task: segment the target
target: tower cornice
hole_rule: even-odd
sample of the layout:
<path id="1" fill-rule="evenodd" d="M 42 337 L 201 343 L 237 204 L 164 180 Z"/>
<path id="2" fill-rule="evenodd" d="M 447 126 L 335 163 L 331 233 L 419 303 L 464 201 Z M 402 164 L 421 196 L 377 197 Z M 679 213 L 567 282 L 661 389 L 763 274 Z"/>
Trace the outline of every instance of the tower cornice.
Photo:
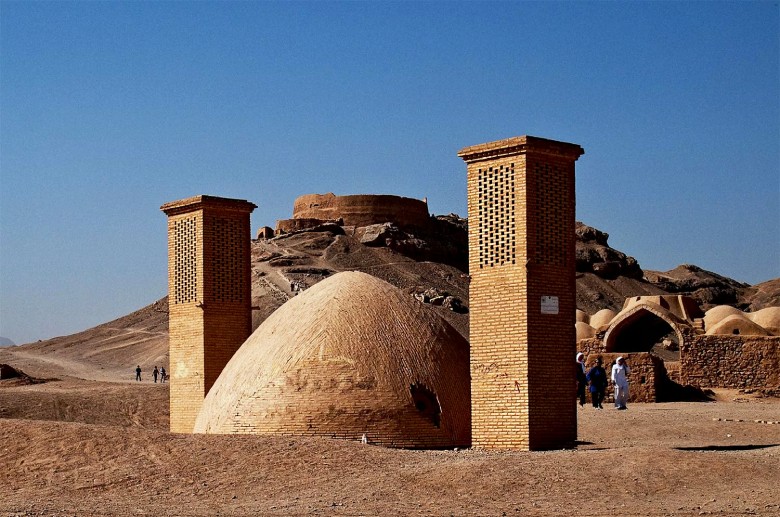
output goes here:
<path id="1" fill-rule="evenodd" d="M 251 212 L 258 206 L 253 203 L 244 200 L 205 195 L 199 195 L 163 204 L 160 209 L 169 216 L 190 212 L 205 208 L 213 208 L 234 211 L 247 212 Z"/>
<path id="2" fill-rule="evenodd" d="M 557 156 L 571 160 L 575 160 L 584 153 L 584 149 L 579 145 L 531 136 L 525 135 L 472 146 L 461 149 L 458 154 L 466 163 L 470 163 L 508 156 L 527 154 L 541 154 L 551 156 Z"/>

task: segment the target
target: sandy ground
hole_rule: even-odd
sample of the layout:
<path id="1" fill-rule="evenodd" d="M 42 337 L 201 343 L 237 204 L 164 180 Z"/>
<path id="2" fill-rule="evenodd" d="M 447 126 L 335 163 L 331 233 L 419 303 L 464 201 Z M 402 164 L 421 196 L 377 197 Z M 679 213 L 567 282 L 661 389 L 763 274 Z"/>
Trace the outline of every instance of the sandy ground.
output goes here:
<path id="1" fill-rule="evenodd" d="M 719 392 L 719 401 L 706 403 L 633 404 L 628 411 L 580 409 L 579 444 L 575 449 L 545 452 L 491 452 L 475 450 L 420 451 L 398 450 L 328 439 L 243 436 L 176 435 L 168 433 L 168 388 L 162 384 L 117 382 L 67 377 L 30 386 L 0 380 L 0 514 L 105 516 L 150 515 L 535 515 L 780 515 L 780 425 L 758 421 L 780 422 L 780 399 L 749 398 L 734 392 Z M 27 368 L 35 368 L 29 357 Z"/>

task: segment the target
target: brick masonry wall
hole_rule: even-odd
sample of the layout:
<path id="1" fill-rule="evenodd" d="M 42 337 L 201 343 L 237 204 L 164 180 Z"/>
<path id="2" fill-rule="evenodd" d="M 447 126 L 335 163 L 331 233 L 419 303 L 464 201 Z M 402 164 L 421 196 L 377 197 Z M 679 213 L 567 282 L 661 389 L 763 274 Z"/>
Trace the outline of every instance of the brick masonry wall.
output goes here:
<path id="1" fill-rule="evenodd" d="M 205 395 L 203 372 L 203 310 L 197 306 L 197 302 L 203 299 L 203 282 L 198 250 L 202 247 L 202 210 L 171 216 L 168 220 L 169 291 L 170 427 L 171 432 L 190 432 Z"/>
<path id="2" fill-rule="evenodd" d="M 681 346 L 680 376 L 683 383 L 705 388 L 780 388 L 780 337 L 713 335 L 697 335 L 687 339 Z"/>
<path id="3" fill-rule="evenodd" d="M 561 376 L 560 365 L 572 362 L 575 352 L 576 333 L 574 316 L 576 308 L 575 264 L 575 203 L 574 162 L 570 159 L 534 154 L 529 150 L 526 169 L 528 190 L 527 201 L 527 235 L 528 313 L 529 333 L 528 348 L 529 358 L 528 369 L 530 400 L 530 445 L 532 449 L 547 449 L 569 444 L 576 440 L 577 424 L 576 406 L 571 402 L 571 391 L 566 384 L 550 381 Z M 544 314 L 541 301 L 544 296 L 555 296 L 558 301 L 558 314 Z"/>
<path id="4" fill-rule="evenodd" d="M 577 146 L 527 137 L 521 137 L 465 148 L 459 154 L 467 163 L 468 182 L 470 298 L 470 328 L 472 395 L 472 444 L 479 448 L 547 449 L 568 445 L 576 439 L 576 407 L 570 388 L 574 378 L 574 368 L 560 368 L 572 363 L 575 351 L 574 314 L 574 162 L 583 150 Z M 554 296 L 558 311 L 542 310 L 542 296 Z"/>

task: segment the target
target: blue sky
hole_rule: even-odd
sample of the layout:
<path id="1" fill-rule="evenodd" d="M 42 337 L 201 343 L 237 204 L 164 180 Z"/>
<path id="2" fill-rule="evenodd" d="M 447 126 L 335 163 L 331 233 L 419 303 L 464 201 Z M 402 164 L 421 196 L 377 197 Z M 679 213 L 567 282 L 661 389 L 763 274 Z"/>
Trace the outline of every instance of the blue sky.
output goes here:
<path id="1" fill-rule="evenodd" d="M 0 334 L 20 343 L 77 332 L 137 309 L 167 294 L 166 223 L 160 204 L 200 193 L 247 199 L 259 205 L 252 217 L 252 230 L 290 216 L 294 198 L 305 193 L 385 193 L 428 199 L 431 212 L 466 214 L 465 165 L 455 154 L 464 146 L 525 134 L 578 143 L 587 151 L 577 163 L 577 218 L 610 234 L 610 245 L 637 258 L 643 268 L 664 271 L 686 262 L 752 284 L 780 276 L 780 11 L 777 2 L 402 2 L 297 3 L 293 2 L 5 2 L 0 2 Z"/>

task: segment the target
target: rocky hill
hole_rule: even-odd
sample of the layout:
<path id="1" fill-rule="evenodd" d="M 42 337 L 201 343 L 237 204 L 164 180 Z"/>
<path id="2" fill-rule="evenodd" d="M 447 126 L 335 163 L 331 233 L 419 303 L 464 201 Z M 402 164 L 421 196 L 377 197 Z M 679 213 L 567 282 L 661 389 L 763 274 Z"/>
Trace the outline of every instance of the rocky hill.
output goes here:
<path id="1" fill-rule="evenodd" d="M 355 270 L 366 272 L 401 288 L 449 321 L 464 337 L 468 338 L 467 221 L 453 214 L 431 218 L 430 225 L 402 228 L 392 222 L 361 227 L 345 227 L 335 224 L 325 224 L 263 240 L 254 240 L 251 247 L 253 324 L 254 329 L 285 302 L 302 290 L 339 271 Z M 694 297 L 705 309 L 715 304 L 726 304 L 753 311 L 780 303 L 780 278 L 752 287 L 691 265 L 683 265 L 667 272 L 643 271 L 636 259 L 608 246 L 608 234 L 578 222 L 576 229 L 577 307 L 591 315 L 604 308 L 620 310 L 626 297 L 641 295 L 682 294 Z M 39 361 L 45 356 L 51 376 L 59 374 L 56 365 L 67 364 L 71 372 L 89 370 L 92 377 L 130 380 L 136 363 L 150 369 L 155 364 L 167 364 L 167 297 L 129 315 L 79 333 L 13 348 L 15 365 L 25 368 L 25 361 Z"/>

